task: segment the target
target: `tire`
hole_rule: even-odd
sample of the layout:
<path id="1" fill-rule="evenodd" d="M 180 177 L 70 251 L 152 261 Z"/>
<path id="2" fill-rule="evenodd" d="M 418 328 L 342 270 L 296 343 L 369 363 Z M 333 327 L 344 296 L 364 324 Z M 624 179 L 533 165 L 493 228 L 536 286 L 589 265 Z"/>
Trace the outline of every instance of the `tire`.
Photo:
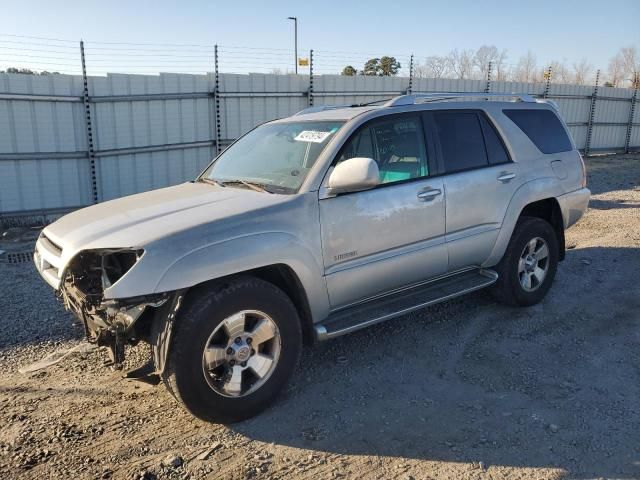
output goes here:
<path id="1" fill-rule="evenodd" d="M 500 302 L 508 305 L 519 306 L 530 306 L 539 302 L 544 298 L 552 284 L 557 270 L 559 255 L 559 246 L 557 237 L 551 225 L 543 219 L 527 216 L 519 218 L 505 253 L 502 259 L 495 268 L 499 276 L 497 282 L 492 286 L 491 291 L 494 297 Z M 539 252 L 530 259 L 528 256 L 537 238 L 534 249 Z M 546 245 L 547 256 L 545 258 L 543 245 Z M 544 275 L 538 271 L 536 267 L 545 271 Z M 535 280 L 538 276 L 542 277 L 541 281 Z"/>
<path id="2" fill-rule="evenodd" d="M 255 416 L 270 404 L 288 381 L 296 368 L 302 348 L 302 331 L 296 309 L 289 297 L 273 284 L 253 277 L 243 277 L 213 289 L 199 288 L 190 292 L 175 322 L 172 341 L 162 378 L 168 389 L 186 410 L 202 420 L 218 423 L 232 423 Z M 248 332 L 237 330 L 238 318 L 244 318 L 243 323 Z M 264 338 L 272 334 L 274 338 L 258 343 L 258 336 Z M 240 389 L 238 389 L 236 370 L 240 371 Z M 217 352 L 211 356 L 205 355 L 205 346 L 211 352 Z M 243 338 L 242 343 L 235 343 L 232 338 Z M 264 364 L 270 365 L 268 374 Z M 257 334 L 267 330 L 267 334 Z M 249 344 L 252 337 L 256 340 Z M 251 347 L 248 354 L 246 347 Z M 251 387 L 244 391 L 245 386 Z"/>

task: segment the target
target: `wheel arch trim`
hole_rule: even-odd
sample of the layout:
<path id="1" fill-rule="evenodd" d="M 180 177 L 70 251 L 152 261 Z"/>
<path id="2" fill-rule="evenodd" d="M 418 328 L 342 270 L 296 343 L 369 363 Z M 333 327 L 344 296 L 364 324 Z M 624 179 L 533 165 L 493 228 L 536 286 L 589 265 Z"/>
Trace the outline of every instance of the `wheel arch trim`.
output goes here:
<path id="1" fill-rule="evenodd" d="M 303 291 L 308 305 L 309 315 L 314 322 L 327 316 L 329 311 L 329 299 L 323 277 L 321 264 L 307 247 L 294 236 L 285 232 L 269 232 L 235 238 L 214 244 L 209 244 L 191 252 L 172 263 L 161 276 L 155 287 L 154 292 L 171 291 L 193 287 L 207 282 L 239 274 L 259 271 L 280 265 L 293 275 Z"/>
<path id="2" fill-rule="evenodd" d="M 502 258 L 506 250 L 518 220 L 527 206 L 536 202 L 547 200 L 552 200 L 558 203 L 558 199 L 563 193 L 557 179 L 550 177 L 543 177 L 523 184 L 515 191 L 510 201 L 503 219 L 501 228 L 491 253 L 487 260 L 483 262 L 482 267 L 490 267 L 496 265 Z"/>

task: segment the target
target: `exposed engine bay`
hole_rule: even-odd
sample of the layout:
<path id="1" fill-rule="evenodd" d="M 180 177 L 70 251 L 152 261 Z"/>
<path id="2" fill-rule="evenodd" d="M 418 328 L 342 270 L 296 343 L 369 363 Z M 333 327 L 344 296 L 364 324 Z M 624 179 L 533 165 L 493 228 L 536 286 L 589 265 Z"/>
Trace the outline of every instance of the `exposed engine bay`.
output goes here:
<path id="1" fill-rule="evenodd" d="M 60 286 L 59 294 L 66 308 L 76 314 L 83 324 L 88 341 L 108 348 L 111 363 L 117 367 L 124 361 L 126 344 L 134 345 L 142 339 L 148 338 L 152 319 L 158 308 L 170 299 L 173 293 L 165 293 L 121 299 L 104 299 L 104 291 L 127 273 L 144 253 L 143 250 L 92 250 L 79 253 L 68 265 Z"/>

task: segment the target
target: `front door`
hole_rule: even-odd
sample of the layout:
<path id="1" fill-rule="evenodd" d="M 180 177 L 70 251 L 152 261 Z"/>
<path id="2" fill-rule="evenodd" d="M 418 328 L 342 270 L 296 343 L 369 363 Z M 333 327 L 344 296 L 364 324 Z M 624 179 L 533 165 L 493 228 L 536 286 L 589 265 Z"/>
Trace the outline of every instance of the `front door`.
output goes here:
<path id="1" fill-rule="evenodd" d="M 442 178 L 431 178 L 422 122 L 419 115 L 409 113 L 390 116 L 373 120 L 363 125 L 345 144 L 335 163 L 354 157 L 372 157 L 379 165 L 381 184 L 370 190 L 345 194 L 320 200 L 320 216 L 326 279 L 332 310 L 445 273 L 447 268 L 447 254 L 444 242 L 445 224 L 445 198 Z"/>

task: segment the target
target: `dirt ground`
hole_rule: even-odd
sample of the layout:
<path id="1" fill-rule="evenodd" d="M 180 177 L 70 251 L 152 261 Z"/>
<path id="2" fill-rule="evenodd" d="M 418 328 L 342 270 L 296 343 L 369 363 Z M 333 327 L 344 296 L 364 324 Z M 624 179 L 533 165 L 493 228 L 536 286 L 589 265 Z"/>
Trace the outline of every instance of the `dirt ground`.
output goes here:
<path id="1" fill-rule="evenodd" d="M 101 366 L 107 355 L 101 352 L 73 356 L 46 370 L 24 376 L 16 370 L 52 352 L 79 344 L 81 336 L 30 263 L 0 265 L 0 478 L 246 478 L 471 479 L 640 478 L 640 154 L 589 158 L 589 185 L 593 192 L 589 213 L 567 233 L 568 254 L 545 301 L 535 307 L 519 309 L 497 305 L 484 291 L 307 349 L 290 387 L 269 410 L 254 419 L 228 427 L 203 423 L 183 411 L 164 388 L 124 381 L 121 373 Z M 142 345 L 130 350 L 129 361 L 134 365 L 144 354 Z M 30 250 L 33 242 L 23 241 L 19 248 Z M 4 242 L 0 249 L 17 248 Z"/>

